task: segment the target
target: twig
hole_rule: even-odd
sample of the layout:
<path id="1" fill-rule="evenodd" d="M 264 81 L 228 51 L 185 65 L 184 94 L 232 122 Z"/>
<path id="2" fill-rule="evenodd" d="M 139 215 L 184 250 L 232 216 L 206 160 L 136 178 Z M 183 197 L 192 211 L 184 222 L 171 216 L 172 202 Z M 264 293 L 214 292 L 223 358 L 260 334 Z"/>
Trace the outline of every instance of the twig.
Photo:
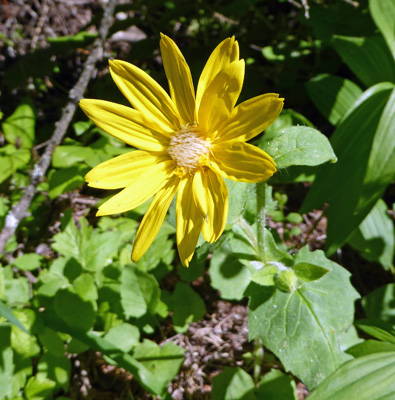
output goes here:
<path id="1" fill-rule="evenodd" d="M 310 18 L 309 11 L 310 8 L 307 0 L 301 0 L 303 6 L 305 11 L 305 18 L 308 19 Z"/>
<path id="2" fill-rule="evenodd" d="M 53 153 L 55 149 L 61 142 L 70 124 L 75 113 L 78 101 L 82 98 L 94 71 L 96 63 L 102 56 L 103 50 L 103 44 L 107 36 L 112 20 L 116 4 L 116 0 L 108 0 L 104 10 L 104 14 L 99 29 L 99 35 L 93 45 L 92 51 L 85 63 L 80 77 L 78 81 L 69 93 L 69 101 L 62 111 L 61 119 L 56 123 L 54 132 L 41 158 L 34 167 L 31 176 L 30 182 L 19 202 L 10 210 L 6 218 L 5 225 L 0 234 L 0 253 L 2 253 L 8 240 L 15 232 L 19 224 L 28 214 L 28 210 L 36 191 L 37 186 L 45 174 L 50 164 Z"/>

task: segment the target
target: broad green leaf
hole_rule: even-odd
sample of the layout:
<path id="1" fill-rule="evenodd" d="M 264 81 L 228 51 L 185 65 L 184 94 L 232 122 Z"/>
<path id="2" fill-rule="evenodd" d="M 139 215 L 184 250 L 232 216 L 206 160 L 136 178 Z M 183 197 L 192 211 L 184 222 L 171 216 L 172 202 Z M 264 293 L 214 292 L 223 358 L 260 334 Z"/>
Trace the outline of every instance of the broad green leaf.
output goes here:
<path id="1" fill-rule="evenodd" d="M 160 347 L 155 343 L 145 338 L 143 342 L 135 347 L 133 354 L 134 357 L 152 373 L 157 383 L 161 389 L 159 394 L 163 394 L 166 392 L 167 386 L 174 378 L 178 372 L 184 360 L 184 350 L 171 342 L 167 343 Z"/>
<path id="2" fill-rule="evenodd" d="M 227 223 L 227 228 L 234 224 L 236 220 L 239 216 L 244 210 L 246 204 L 249 185 L 248 183 L 240 182 L 236 182 L 231 180 L 225 179 L 225 182 L 227 186 L 229 194 L 229 209 Z"/>
<path id="3" fill-rule="evenodd" d="M 80 228 L 79 230 L 71 219 L 63 231 L 54 236 L 54 241 L 51 246 L 55 250 L 64 255 L 73 257 L 86 269 L 92 271 L 98 271 L 111 262 L 112 258 L 116 253 L 121 244 L 120 240 L 122 236 L 122 232 L 118 231 L 99 232 L 99 230 L 92 230 L 85 218 L 79 219 Z"/>
<path id="4" fill-rule="evenodd" d="M 23 331 L 28 334 L 29 333 L 26 329 L 21 323 L 15 316 L 12 312 L 11 308 L 10 310 L 0 299 L 0 316 L 4 318 L 13 324 L 18 327 Z"/>
<path id="5" fill-rule="evenodd" d="M 88 171 L 90 169 L 82 165 L 78 165 L 74 166 L 57 170 L 51 170 L 48 176 L 49 180 L 49 195 L 50 199 L 53 199 L 61 194 L 78 188 L 84 184 L 84 176 Z"/>
<path id="6" fill-rule="evenodd" d="M 205 313 L 205 305 L 202 299 L 189 285 L 182 282 L 177 283 L 177 284 L 173 294 L 172 302 L 173 306 L 173 322 L 175 330 L 180 333 L 187 331 L 190 323 L 192 322 L 196 322 L 202 319 Z"/>
<path id="7" fill-rule="evenodd" d="M 327 259 L 321 251 L 309 252 L 307 248 L 303 248 L 296 256 L 295 263 L 309 263 L 330 270 L 318 280 L 306 283 L 292 292 L 283 292 L 272 287 L 265 287 L 252 284 L 247 291 L 250 297 L 249 308 L 249 339 L 261 338 L 264 345 L 280 359 L 286 370 L 290 371 L 297 376 L 311 389 L 316 386 L 340 366 L 349 357 L 342 352 L 340 345 L 341 336 L 352 323 L 354 314 L 354 301 L 359 296 L 349 281 L 349 273 L 337 264 Z"/>
<path id="8" fill-rule="evenodd" d="M 248 395 L 252 396 L 255 386 L 251 376 L 241 368 L 237 368 L 225 367 L 224 370 L 213 378 L 213 385 L 211 395 L 211 400 L 238 400 L 247 399 Z"/>
<path id="9" fill-rule="evenodd" d="M 108 331 L 104 337 L 104 339 L 112 343 L 122 351 L 126 353 L 130 352 L 133 347 L 139 342 L 140 336 L 140 332 L 137 327 L 127 323 L 123 323 L 113 327 Z"/>
<path id="10" fill-rule="evenodd" d="M 134 265 L 128 265 L 123 268 L 121 279 L 121 286 L 120 288 L 121 302 L 126 318 L 134 317 L 137 318 L 142 316 L 148 312 L 154 312 L 159 300 L 160 291 L 158 282 L 151 274 L 141 271 Z"/>
<path id="11" fill-rule="evenodd" d="M 12 378 L 15 367 L 13 360 L 13 353 L 10 340 L 11 330 L 10 326 L 4 324 L 0 324 L 0 398 L 4 399 L 11 390 Z"/>
<path id="12" fill-rule="evenodd" d="M 388 210 L 386 203 L 380 198 L 375 205 L 359 226 L 348 239 L 348 243 L 362 255 L 366 260 L 378 262 L 386 269 L 390 269 L 393 263 L 395 248 L 395 231 L 393 222 L 387 212 Z"/>
<path id="13" fill-rule="evenodd" d="M 85 332 L 89 330 L 93 327 L 96 317 L 92 303 L 92 302 L 85 300 L 70 287 L 66 289 L 60 289 L 56 294 L 53 300 L 55 309 L 58 316 L 62 321 L 73 329 L 78 331 Z"/>
<path id="14" fill-rule="evenodd" d="M 365 91 L 338 126 L 331 139 L 331 143 L 338 160 L 337 164 L 320 166 L 314 182 L 304 201 L 301 211 L 304 213 L 312 209 L 319 208 L 325 203 L 331 204 L 328 210 L 327 246 L 329 254 L 333 253 L 339 246 L 343 244 L 368 213 L 370 209 L 366 207 L 357 211 L 357 205 L 364 191 L 375 194 L 374 201 L 371 205 L 372 208 L 381 195 L 381 185 L 377 182 L 372 186 L 367 187 L 363 184 L 365 176 L 369 174 L 367 167 L 373 141 L 377 141 L 374 135 L 379 136 L 379 123 L 385 106 L 393 89 L 393 85 L 388 83 L 381 83 Z M 391 143 L 380 142 L 382 146 L 391 148 Z M 389 158 L 388 162 L 392 162 Z"/>
<path id="15" fill-rule="evenodd" d="M 347 353 L 351 355 L 356 358 L 370 354 L 382 352 L 395 352 L 395 344 L 370 339 L 357 344 L 351 348 L 347 349 Z"/>
<path id="16" fill-rule="evenodd" d="M 2 124 L 4 135 L 8 142 L 16 146 L 30 149 L 33 145 L 35 134 L 35 123 L 36 117 L 33 103 L 29 98 L 25 98 L 17 108 L 12 115 L 7 118 Z"/>
<path id="17" fill-rule="evenodd" d="M 394 306 L 395 298 L 395 284 L 391 283 L 383 286 L 371 292 L 366 296 L 362 300 L 362 305 L 366 314 L 370 318 L 377 318 L 395 325 L 395 310 Z"/>
<path id="18" fill-rule="evenodd" d="M 357 321 L 356 321 L 355 325 L 360 329 L 369 335 L 377 339 L 390 343 L 395 344 L 395 328 L 390 324 L 378 319 L 362 319 Z"/>
<path id="19" fill-rule="evenodd" d="M 39 345 L 38 345 L 36 337 L 32 335 L 26 333 L 17 327 L 12 325 L 11 330 L 11 344 L 14 351 L 24 357 L 34 357 L 38 356 L 41 350 Z M 36 319 L 35 311 L 26 308 L 22 309 L 14 310 L 14 314 L 24 326 L 26 330 L 30 332 Z"/>
<path id="20" fill-rule="evenodd" d="M 84 146 L 85 147 L 74 145 L 63 145 L 56 148 L 53 154 L 52 161 L 52 166 L 56 168 L 61 168 L 70 167 L 76 164 L 83 162 L 88 158 L 93 156 L 95 151 L 92 148 Z"/>
<path id="21" fill-rule="evenodd" d="M 322 74 L 314 78 L 306 83 L 306 88 L 310 97 L 318 109 L 329 121 L 332 125 L 336 125 L 346 113 L 353 105 L 357 99 L 362 94 L 362 90 L 353 82 L 347 79 L 327 74 Z"/>
<path id="22" fill-rule="evenodd" d="M 12 143 L 0 148 L 0 162 L 1 166 L 0 173 L 0 183 L 4 181 L 8 178 L 18 169 L 26 165 L 29 161 L 31 157 L 30 150 L 26 149 L 17 149 Z"/>
<path id="23" fill-rule="evenodd" d="M 30 377 L 27 383 L 24 391 L 24 395 L 27 400 L 46 400 L 51 398 L 54 390 L 56 386 L 56 382 L 46 377 L 45 378 L 45 374 L 37 374 L 39 375 Z"/>
<path id="24" fill-rule="evenodd" d="M 336 157 L 328 140 L 325 136 L 315 129 L 309 127 L 301 126 L 284 129 L 279 136 L 277 136 L 271 140 L 266 142 L 263 149 L 272 156 L 278 169 L 280 169 L 298 165 L 313 166 L 319 165 L 330 161 L 335 163 Z"/>
<path id="25" fill-rule="evenodd" d="M 331 399 L 342 400 L 358 399 L 359 400 L 390 400 L 394 399 L 395 393 L 395 352 L 379 352 L 381 353 L 372 354 L 357 358 L 343 365 L 311 393 L 308 400 L 327 400 Z"/>
<path id="26" fill-rule="evenodd" d="M 381 36 L 374 36 L 363 38 L 340 36 L 335 35 L 333 38 L 334 45 L 336 50 L 340 55 L 343 60 L 361 81 L 368 87 L 381 82 L 395 82 L 395 73 L 394 60 L 385 42 Z"/>
<path id="27" fill-rule="evenodd" d="M 20 278 L 16 278 L 10 279 L 5 281 L 5 296 L 7 300 L 8 304 L 12 305 L 21 304 L 26 304 L 29 300 L 31 295 L 29 283 L 27 278 L 23 277 L 18 277 Z"/>
<path id="28" fill-rule="evenodd" d="M 41 265 L 42 260 L 44 260 L 44 257 L 39 255 L 35 253 L 26 253 L 14 260 L 13 263 L 18 269 L 26 271 L 32 271 L 38 269 Z"/>
<path id="29" fill-rule="evenodd" d="M 268 400 L 298 400 L 295 381 L 289 376 L 284 374 L 279 370 L 275 369 L 271 369 L 270 372 L 266 373 L 263 377 L 256 392 L 256 396 L 257 400 L 261 399 Z"/>
<path id="30" fill-rule="evenodd" d="M 64 342 L 61 337 L 59 333 L 47 327 L 43 326 L 39 328 L 38 336 L 39 340 L 46 350 L 54 355 L 59 357 L 64 355 L 65 351 L 65 347 Z"/>
<path id="31" fill-rule="evenodd" d="M 388 46 L 391 50 L 394 60 L 395 58 L 395 0 L 369 0 L 369 7 L 371 15 L 377 26 L 383 35 L 386 41 Z"/>
<path id="32" fill-rule="evenodd" d="M 308 263 L 303 262 L 296 264 L 293 268 L 293 270 L 298 279 L 300 279 L 303 281 L 307 282 L 311 282 L 321 278 L 321 277 L 325 275 L 328 271 L 327 269 L 317 265 L 315 265 Z"/>
<path id="33" fill-rule="evenodd" d="M 66 393 L 68 390 L 70 380 L 71 370 L 71 360 L 67 357 L 57 356 L 50 352 L 46 352 L 40 359 L 37 366 L 38 374 L 36 375 L 42 376 L 56 382 L 56 386 L 63 389 Z"/>

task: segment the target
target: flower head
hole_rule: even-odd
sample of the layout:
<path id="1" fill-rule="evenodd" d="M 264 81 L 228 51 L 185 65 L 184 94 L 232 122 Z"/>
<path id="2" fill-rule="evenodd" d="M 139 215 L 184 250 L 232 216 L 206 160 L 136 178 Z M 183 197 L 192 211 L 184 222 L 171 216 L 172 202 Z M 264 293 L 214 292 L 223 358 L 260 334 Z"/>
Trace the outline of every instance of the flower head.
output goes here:
<path id="1" fill-rule="evenodd" d="M 244 60 L 240 60 L 238 42 L 232 37 L 221 42 L 210 56 L 199 79 L 196 96 L 189 67 L 177 46 L 169 37 L 161 35 L 160 47 L 165 71 L 169 82 L 170 96 L 146 73 L 132 64 L 118 60 L 110 61 L 110 70 L 115 83 L 134 108 L 100 100 L 84 99 L 80 102 L 81 108 L 95 124 L 113 136 L 141 150 L 132 151 L 100 164 L 91 170 L 85 178 L 91 187 L 106 189 L 124 189 L 100 206 L 97 215 L 109 215 L 133 209 L 154 196 L 137 232 L 132 253 L 132 260 L 137 261 L 149 247 L 160 229 L 173 198 L 177 193 L 176 206 L 177 243 L 180 260 L 187 267 L 193 255 L 200 233 L 210 244 L 219 238 L 226 225 L 228 210 L 228 190 L 223 178 L 252 183 L 267 180 L 276 170 L 275 163 L 268 154 L 247 142 L 268 127 L 278 117 L 283 105 L 283 99 L 272 93 L 255 97 L 236 106 L 243 82 L 245 69 Z"/>

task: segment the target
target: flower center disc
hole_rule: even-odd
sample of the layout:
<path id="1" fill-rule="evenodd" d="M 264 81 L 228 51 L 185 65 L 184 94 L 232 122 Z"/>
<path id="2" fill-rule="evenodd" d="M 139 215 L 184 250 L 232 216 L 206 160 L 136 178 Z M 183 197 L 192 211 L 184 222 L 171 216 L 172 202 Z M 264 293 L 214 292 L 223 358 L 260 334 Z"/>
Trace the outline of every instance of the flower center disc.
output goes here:
<path id="1" fill-rule="evenodd" d="M 167 150 L 169 154 L 175 162 L 179 168 L 181 168 L 186 172 L 191 173 L 195 173 L 197 168 L 205 164 L 211 145 L 211 141 L 203 135 L 198 126 L 194 125 L 184 127 L 178 131 L 171 137 L 169 146 Z"/>

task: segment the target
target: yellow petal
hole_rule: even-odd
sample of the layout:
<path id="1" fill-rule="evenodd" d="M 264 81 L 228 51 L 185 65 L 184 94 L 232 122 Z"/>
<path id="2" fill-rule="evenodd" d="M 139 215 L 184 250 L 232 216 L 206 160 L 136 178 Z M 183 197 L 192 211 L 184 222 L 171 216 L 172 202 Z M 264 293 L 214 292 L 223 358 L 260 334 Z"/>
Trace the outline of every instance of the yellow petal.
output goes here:
<path id="1" fill-rule="evenodd" d="M 152 129 L 146 125 L 146 121 L 140 112 L 129 107 L 106 101 L 89 99 L 82 99 L 79 104 L 82 109 L 89 118 L 99 127 L 111 135 L 132 146 L 146 150 L 157 151 L 161 151 L 165 149 L 169 142 L 169 137 Z"/>
<path id="2" fill-rule="evenodd" d="M 144 254 L 150 246 L 157 235 L 161 227 L 168 210 L 168 209 L 177 190 L 179 182 L 179 177 L 173 176 L 163 188 L 158 191 L 145 214 L 137 232 L 133 247 L 132 256 L 132 261 L 137 262 Z"/>
<path id="3" fill-rule="evenodd" d="M 146 73 L 139 68 L 129 63 L 118 60 L 110 61 L 110 71 L 114 81 L 118 87 L 134 108 L 138 110 L 161 126 L 165 131 L 174 131 L 179 129 L 180 125 L 178 112 L 173 102 L 163 88 L 153 79 Z"/>
<path id="4" fill-rule="evenodd" d="M 89 186 L 104 189 L 115 189 L 124 188 L 127 186 L 140 175 L 146 171 L 153 164 L 164 161 L 169 160 L 169 156 L 165 153 L 155 153 L 139 150 L 137 151 L 133 151 L 116 157 L 100 164 L 95 167 L 85 176 L 85 180 L 87 181 Z"/>
<path id="5" fill-rule="evenodd" d="M 198 120 L 199 124 L 209 135 L 213 133 L 220 124 L 228 120 L 240 94 L 243 84 L 245 67 L 244 60 L 238 60 L 229 64 L 220 71 L 207 87 L 203 94 L 198 112 Z"/>
<path id="6" fill-rule="evenodd" d="M 230 63 L 239 59 L 239 49 L 238 44 L 234 37 L 228 38 L 221 42 L 214 50 L 210 56 L 203 70 L 198 83 L 196 98 L 196 104 L 198 110 L 203 94 L 207 88 L 218 73 Z"/>
<path id="7" fill-rule="evenodd" d="M 189 262 L 192 258 L 194 253 L 199 236 L 203 221 L 203 216 L 196 206 L 193 197 L 193 193 L 192 186 L 194 181 L 190 178 L 186 178 L 181 180 L 178 190 L 176 205 L 176 211 L 177 243 L 180 259 L 183 265 L 187 267 L 189 266 Z"/>
<path id="8" fill-rule="evenodd" d="M 228 189 L 222 177 L 221 177 L 215 172 L 209 169 L 205 171 L 197 172 L 194 177 L 193 186 L 193 193 L 196 204 L 204 216 L 204 221 L 202 231 L 205 240 L 211 243 L 215 242 L 221 235 L 226 225 L 228 213 Z"/>
<path id="9" fill-rule="evenodd" d="M 168 182 L 172 175 L 175 168 L 174 166 L 174 162 L 171 160 L 152 165 L 146 171 L 133 181 L 130 185 L 114 196 L 109 200 L 99 207 L 99 210 L 96 215 L 98 216 L 114 214 L 124 212 L 133 209 L 146 201 L 156 193 Z"/>
<path id="10" fill-rule="evenodd" d="M 161 34 L 160 46 L 163 63 L 168 81 L 171 97 L 178 110 L 183 123 L 186 124 L 196 121 L 195 110 L 195 96 L 192 78 L 190 70 L 182 54 L 176 44 L 168 36 Z"/>
<path id="11" fill-rule="evenodd" d="M 278 94 L 269 93 L 248 100 L 238 105 L 232 112 L 229 119 L 220 127 L 217 138 L 219 142 L 236 139 L 240 141 L 248 141 L 269 127 L 279 115 L 283 107 L 284 98 L 278 98 Z"/>
<path id="12" fill-rule="evenodd" d="M 264 181 L 270 178 L 276 171 L 275 164 L 273 160 L 267 153 L 255 146 L 239 141 L 227 142 L 213 146 L 212 150 L 213 156 L 210 166 L 221 175 L 226 178 L 237 181 L 253 183 Z"/>

